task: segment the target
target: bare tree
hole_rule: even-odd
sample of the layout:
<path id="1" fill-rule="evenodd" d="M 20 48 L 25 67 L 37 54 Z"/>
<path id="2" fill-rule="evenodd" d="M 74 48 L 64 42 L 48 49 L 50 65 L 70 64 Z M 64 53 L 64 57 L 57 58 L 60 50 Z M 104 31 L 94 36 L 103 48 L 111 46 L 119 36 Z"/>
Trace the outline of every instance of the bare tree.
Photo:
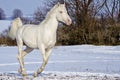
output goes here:
<path id="1" fill-rule="evenodd" d="M 5 19 L 5 14 L 3 9 L 1 7 L 0 9 L 0 20 Z"/>
<path id="2" fill-rule="evenodd" d="M 106 0 L 105 2 L 105 6 L 104 10 L 108 17 L 109 18 L 110 18 L 112 22 L 115 22 L 115 20 L 117 16 L 119 13 L 119 0 Z"/>
<path id="3" fill-rule="evenodd" d="M 14 9 L 12 17 L 12 19 L 14 19 L 18 17 L 22 18 L 23 16 L 23 14 L 21 10 L 19 9 Z"/>
<path id="4" fill-rule="evenodd" d="M 40 23 L 44 18 L 45 16 L 40 8 L 36 8 L 38 9 L 34 12 L 34 22 L 32 23 L 36 24 Z"/>

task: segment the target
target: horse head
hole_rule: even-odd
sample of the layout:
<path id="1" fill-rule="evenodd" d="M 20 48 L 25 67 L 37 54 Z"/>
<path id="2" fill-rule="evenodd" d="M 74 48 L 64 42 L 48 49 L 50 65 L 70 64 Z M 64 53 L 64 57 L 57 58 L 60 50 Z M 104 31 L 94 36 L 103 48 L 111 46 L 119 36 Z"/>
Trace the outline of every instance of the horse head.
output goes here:
<path id="1" fill-rule="evenodd" d="M 60 4 L 59 2 L 55 5 L 57 6 L 56 11 L 56 16 L 57 20 L 66 24 L 67 25 L 71 25 L 72 21 L 70 17 L 67 12 L 66 7 L 64 2 L 64 4 Z"/>

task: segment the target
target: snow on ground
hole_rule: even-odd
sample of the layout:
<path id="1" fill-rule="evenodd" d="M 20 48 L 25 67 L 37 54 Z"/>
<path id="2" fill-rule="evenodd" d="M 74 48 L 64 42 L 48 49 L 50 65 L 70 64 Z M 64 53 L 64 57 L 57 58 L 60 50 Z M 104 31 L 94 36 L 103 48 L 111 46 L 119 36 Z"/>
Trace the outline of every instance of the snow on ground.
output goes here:
<path id="1" fill-rule="evenodd" d="M 4 30 L 8 29 L 11 23 L 11 21 L 9 20 L 0 20 L 0 35 Z"/>
<path id="2" fill-rule="evenodd" d="M 34 78 L 34 80 L 56 80 L 120 80 L 120 46 L 102 46 L 84 45 L 80 45 L 76 46 L 58 46 L 54 48 L 49 60 L 49 61 L 43 73 L 39 75 L 39 77 L 38 78 Z M 8 80 L 16 80 L 16 79 L 12 79 L 15 78 L 17 78 L 17 79 L 18 80 L 21 80 L 21 76 L 17 71 L 19 67 L 19 64 L 16 57 L 17 57 L 17 47 L 0 47 L 0 69 L 1 75 L 0 73 L 0 78 L 2 78 L 7 75 L 7 78 L 10 77 Z M 39 51 L 37 50 L 35 50 L 29 54 L 25 57 L 25 67 L 28 73 L 29 78 L 24 79 L 27 80 L 33 80 L 33 78 L 32 76 L 35 70 L 39 69 L 38 68 L 42 63 L 42 57 Z M 13 77 L 13 78 L 11 77 L 11 74 Z M 13 76 L 17 76 L 18 77 L 15 77 Z"/>

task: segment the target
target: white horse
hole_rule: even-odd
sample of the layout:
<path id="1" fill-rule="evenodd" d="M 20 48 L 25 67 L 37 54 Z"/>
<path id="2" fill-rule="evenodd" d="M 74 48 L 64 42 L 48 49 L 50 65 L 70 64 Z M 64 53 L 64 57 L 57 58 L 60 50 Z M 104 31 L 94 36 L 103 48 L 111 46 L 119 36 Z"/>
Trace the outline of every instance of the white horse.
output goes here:
<path id="1" fill-rule="evenodd" d="M 57 3 L 48 13 L 45 19 L 38 25 L 29 24 L 23 25 L 20 19 L 21 18 L 18 18 L 14 20 L 13 19 L 12 25 L 10 30 L 9 35 L 13 40 L 16 39 L 18 47 L 18 58 L 20 65 L 20 69 L 18 70 L 23 76 L 27 76 L 27 74 L 24 67 L 24 63 L 23 58 L 26 54 L 30 53 L 33 49 L 39 49 L 41 52 L 43 58 L 43 62 L 40 68 L 36 71 L 35 70 L 34 77 L 37 77 L 39 73 L 40 74 L 44 69 L 46 64 L 47 64 L 49 56 L 51 53 L 51 51 L 54 46 L 56 42 L 56 33 L 58 25 L 59 20 L 60 21 L 66 24 L 66 25 L 70 25 L 72 23 L 71 19 L 68 14 L 66 9 L 65 4 L 63 4 Z M 22 50 L 23 44 L 24 42 L 26 46 L 26 49 L 24 50 Z"/>

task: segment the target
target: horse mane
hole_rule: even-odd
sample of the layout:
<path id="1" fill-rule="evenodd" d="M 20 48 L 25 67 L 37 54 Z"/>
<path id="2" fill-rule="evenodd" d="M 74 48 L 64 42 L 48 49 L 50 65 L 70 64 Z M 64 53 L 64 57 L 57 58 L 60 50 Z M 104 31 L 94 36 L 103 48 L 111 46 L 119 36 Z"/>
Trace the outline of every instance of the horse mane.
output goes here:
<path id="1" fill-rule="evenodd" d="M 50 17 L 51 17 L 53 12 L 58 8 L 58 4 L 57 4 L 52 8 L 51 8 L 49 12 L 47 14 L 45 18 L 40 24 L 43 24 L 47 22 Z"/>
<path id="2" fill-rule="evenodd" d="M 50 18 L 52 13 L 54 12 L 57 7 L 58 9 L 58 4 L 57 4 L 47 13 L 46 18 Z"/>

